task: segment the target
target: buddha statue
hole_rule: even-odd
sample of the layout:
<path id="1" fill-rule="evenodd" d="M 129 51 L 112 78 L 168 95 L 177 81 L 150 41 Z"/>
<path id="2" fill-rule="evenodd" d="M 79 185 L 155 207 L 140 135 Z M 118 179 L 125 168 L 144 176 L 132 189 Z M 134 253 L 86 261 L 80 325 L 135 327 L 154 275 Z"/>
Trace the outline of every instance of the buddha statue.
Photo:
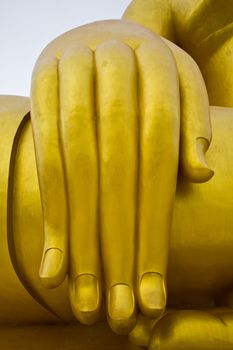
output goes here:
<path id="1" fill-rule="evenodd" d="M 98 22 L 75 29 L 56 39 L 46 47 L 37 61 L 32 78 L 31 98 L 0 96 L 1 149 L 2 159 L 0 182 L 1 196 L 1 280 L 0 297 L 2 333 L 2 347 L 13 349 L 16 341 L 18 348 L 42 349 L 89 349 L 136 349 L 143 345 L 151 350 L 233 349 L 233 297 L 232 284 L 233 276 L 232 201 L 231 197 L 233 158 L 231 135 L 233 126 L 231 45 L 231 2 L 221 4 L 216 0 L 205 1 L 187 0 L 135 0 L 130 4 L 122 20 Z M 126 337 L 110 333 L 107 322 L 115 333 L 129 335 L 130 343 Z M 105 338 L 106 343 L 98 341 L 99 337 Z M 39 339 L 32 338 L 33 330 Z M 43 336 L 39 337 L 38 325 Z"/>

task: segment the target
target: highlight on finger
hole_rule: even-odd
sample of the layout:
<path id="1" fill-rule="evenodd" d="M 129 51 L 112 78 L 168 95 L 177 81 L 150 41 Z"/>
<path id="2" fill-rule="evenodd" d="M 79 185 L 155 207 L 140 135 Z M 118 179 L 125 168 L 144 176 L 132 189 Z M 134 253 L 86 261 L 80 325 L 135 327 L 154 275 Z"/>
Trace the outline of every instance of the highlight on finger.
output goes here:
<path id="1" fill-rule="evenodd" d="M 98 320 L 100 316 L 102 295 L 100 282 L 95 275 L 88 274 L 84 274 L 78 276 L 70 281 L 70 299 L 72 310 L 75 316 L 82 324 L 87 325 L 91 325 L 95 324 Z"/>
<path id="2" fill-rule="evenodd" d="M 144 42 L 136 51 L 139 72 L 140 106 L 140 130 L 139 171 L 138 236 L 137 275 L 138 304 L 142 313 L 148 317 L 155 318 L 162 314 L 166 306 L 166 280 L 170 232 L 177 179 L 179 155 L 180 127 L 180 104 L 179 85 L 176 66 L 173 56 L 169 49 L 159 37 L 154 40 Z"/>
<path id="3" fill-rule="evenodd" d="M 138 148 L 137 85 L 137 73 L 134 53 L 129 46 L 118 41 L 109 41 L 97 47 L 95 56 L 96 60 L 97 101 L 98 121 L 99 156 L 100 168 L 100 210 L 102 255 L 105 280 L 105 290 L 108 320 L 110 326 L 116 333 L 126 334 L 131 330 L 135 323 L 134 269 L 135 258 L 136 200 Z"/>
<path id="4" fill-rule="evenodd" d="M 83 324 L 94 324 L 100 316 L 102 297 L 102 290 L 100 280 L 101 276 L 99 240 L 98 209 L 98 161 L 95 101 L 94 80 L 94 54 L 90 48 L 81 44 L 77 44 L 65 51 L 61 58 L 59 66 L 61 123 L 61 132 L 66 174 L 69 206 L 70 252 L 70 274 L 69 278 L 71 307 L 76 318 Z"/>
<path id="5" fill-rule="evenodd" d="M 132 287 L 126 284 L 119 283 L 116 285 L 111 287 L 108 292 L 107 299 L 108 321 L 110 326 L 114 332 L 121 335 L 128 334 L 133 328 L 136 322 L 135 305 L 135 299 Z"/>
<path id="6" fill-rule="evenodd" d="M 57 248 L 45 248 L 45 251 L 42 258 L 40 270 L 40 278 L 43 285 L 47 288 L 55 288 L 60 285 L 63 281 L 64 279 L 64 274 L 67 272 L 63 272 L 63 269 L 64 253 L 61 249 Z"/>
<path id="7" fill-rule="evenodd" d="M 154 318 L 158 317 L 162 314 L 165 309 L 167 300 L 167 295 L 164 278 L 161 274 L 154 272 L 147 272 L 142 276 L 139 287 L 139 300 L 141 311 L 150 318 Z"/>
<path id="8" fill-rule="evenodd" d="M 59 126 L 60 116 L 58 96 L 58 74 L 57 70 L 58 62 L 55 57 L 46 56 L 42 56 L 37 63 L 33 73 L 31 91 L 31 116 L 36 156 L 36 160 L 41 198 L 44 228 L 44 247 L 40 270 L 40 278 L 43 285 L 48 288 L 54 288 L 61 284 L 66 277 L 68 260 L 67 253 L 68 237 L 67 204 L 66 189 L 63 162 L 61 151 Z"/>

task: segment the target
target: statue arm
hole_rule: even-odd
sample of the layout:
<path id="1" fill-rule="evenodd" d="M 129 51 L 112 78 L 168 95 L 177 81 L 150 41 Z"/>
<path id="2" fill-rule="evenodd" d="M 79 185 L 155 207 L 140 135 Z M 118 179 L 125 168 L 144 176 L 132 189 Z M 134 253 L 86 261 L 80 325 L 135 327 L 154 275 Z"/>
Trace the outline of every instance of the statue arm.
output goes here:
<path id="1" fill-rule="evenodd" d="M 171 0 L 147 0 L 149 1 L 141 0 L 133 0 L 128 7 L 123 15 L 123 19 L 135 22 L 144 26 L 148 28 L 157 34 L 173 42 L 176 42 L 175 30 L 173 20 L 173 16 L 171 4 Z"/>
<path id="2" fill-rule="evenodd" d="M 233 21 L 232 0 L 224 2 L 217 0 L 189 0 L 185 1 L 181 0 L 150 0 L 146 1 L 140 0 L 133 0 L 124 13 L 123 18 L 143 25 L 159 35 L 164 37 L 177 44 L 192 55 L 202 44 L 212 38 L 213 44 L 217 45 L 217 39 L 223 32 L 227 38 L 232 35 Z"/>
<path id="3" fill-rule="evenodd" d="M 177 44 L 192 56 L 197 63 L 203 75 L 207 88 L 211 105 L 215 105 L 227 107 L 233 107 L 233 68 L 232 64 L 233 54 L 233 4 L 232 0 L 227 1 L 211 0 L 189 0 L 185 1 L 179 0 L 150 0 L 146 1 L 140 0 L 134 0 L 129 6 L 122 18 L 141 24 L 150 29 L 154 32 L 172 41 Z"/>

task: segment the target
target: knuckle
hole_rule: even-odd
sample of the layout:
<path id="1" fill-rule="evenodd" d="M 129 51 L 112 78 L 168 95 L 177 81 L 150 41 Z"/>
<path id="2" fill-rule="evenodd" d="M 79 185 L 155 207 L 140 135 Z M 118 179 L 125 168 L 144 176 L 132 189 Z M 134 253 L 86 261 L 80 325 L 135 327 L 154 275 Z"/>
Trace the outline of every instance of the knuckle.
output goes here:
<path id="1" fill-rule="evenodd" d="M 120 41 L 107 41 L 109 42 L 105 42 L 97 47 L 96 51 L 97 63 L 101 63 L 101 67 L 103 68 L 107 68 L 108 66 L 112 66 L 116 65 L 118 66 L 123 63 L 126 64 L 126 60 L 131 61 L 134 56 L 134 52 L 133 51 L 129 46 L 124 43 Z M 120 60 L 123 59 L 124 61 Z"/>
<path id="2" fill-rule="evenodd" d="M 33 72 L 33 80 L 34 80 L 39 83 L 41 79 L 47 79 L 54 76 L 57 72 L 58 61 L 57 60 L 55 57 L 48 57 L 44 58 L 44 57 L 40 59 L 37 62 Z"/>
<path id="3" fill-rule="evenodd" d="M 70 47 L 66 50 L 65 51 L 62 56 L 59 63 L 59 68 L 62 69 L 67 69 L 72 70 L 75 65 L 78 69 L 78 67 L 82 69 L 86 67 L 86 68 L 90 68 L 92 65 L 92 59 L 93 53 L 91 49 L 87 46 L 79 44 L 78 45 L 71 47 Z"/>
<path id="4" fill-rule="evenodd" d="M 54 87 L 57 83 L 57 70 L 52 66 L 47 66 L 37 70 L 34 72 L 32 80 L 32 94 L 36 96 L 48 90 L 49 86 L 53 85 Z"/>

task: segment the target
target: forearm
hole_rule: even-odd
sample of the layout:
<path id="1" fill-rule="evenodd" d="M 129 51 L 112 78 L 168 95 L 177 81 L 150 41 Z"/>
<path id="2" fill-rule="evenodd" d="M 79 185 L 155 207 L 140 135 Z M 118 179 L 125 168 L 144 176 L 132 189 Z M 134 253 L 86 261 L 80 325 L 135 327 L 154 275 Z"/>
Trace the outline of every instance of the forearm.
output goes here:
<path id="1" fill-rule="evenodd" d="M 194 0 L 185 1 L 179 0 L 171 0 L 172 11 L 174 27 L 176 34 L 177 41 L 187 52 L 198 56 L 200 49 L 208 43 L 212 42 L 212 48 L 216 49 L 219 43 L 217 39 L 221 38 L 221 43 L 229 37 L 230 30 L 233 20 L 232 1 L 206 0 L 200 0 L 202 1 Z"/>
<path id="2" fill-rule="evenodd" d="M 233 68 L 232 64 L 233 50 L 233 18 L 232 1 L 206 0 L 199 1 L 193 0 L 186 2 L 179 0 L 172 0 L 173 14 L 177 43 L 193 57 L 201 69 L 207 88 L 211 105 L 215 105 L 229 107 L 233 107 Z"/>
<path id="3" fill-rule="evenodd" d="M 215 37 L 217 39 L 221 34 L 225 34 L 224 38 L 229 37 L 230 29 L 233 25 L 233 20 L 232 1 L 227 1 L 223 2 L 218 0 L 189 0 L 185 1 L 181 0 L 149 0 L 145 2 L 144 0 L 133 0 L 124 13 L 123 18 L 143 25 L 158 34 L 174 42 L 191 54 L 196 55 L 199 48 L 206 42 Z"/>
<path id="4" fill-rule="evenodd" d="M 232 66 L 233 48 L 233 18 L 232 1 L 206 0 L 199 1 L 195 0 L 181 1 L 183 0 L 150 0 L 146 2 L 143 0 L 134 0 L 130 5 L 122 18 L 141 24 L 150 29 L 154 32 L 172 41 L 178 45 L 191 55 L 197 63 L 203 74 L 209 95 L 211 105 L 216 105 L 228 107 L 233 107 L 233 70 Z"/>
<path id="5" fill-rule="evenodd" d="M 171 41 L 176 42 L 174 25 L 173 20 L 173 15 L 172 11 L 171 0 L 149 0 L 147 1 L 143 0 L 133 0 L 130 4 L 123 15 L 123 19 L 138 23 L 148 28 L 159 35 Z"/>

